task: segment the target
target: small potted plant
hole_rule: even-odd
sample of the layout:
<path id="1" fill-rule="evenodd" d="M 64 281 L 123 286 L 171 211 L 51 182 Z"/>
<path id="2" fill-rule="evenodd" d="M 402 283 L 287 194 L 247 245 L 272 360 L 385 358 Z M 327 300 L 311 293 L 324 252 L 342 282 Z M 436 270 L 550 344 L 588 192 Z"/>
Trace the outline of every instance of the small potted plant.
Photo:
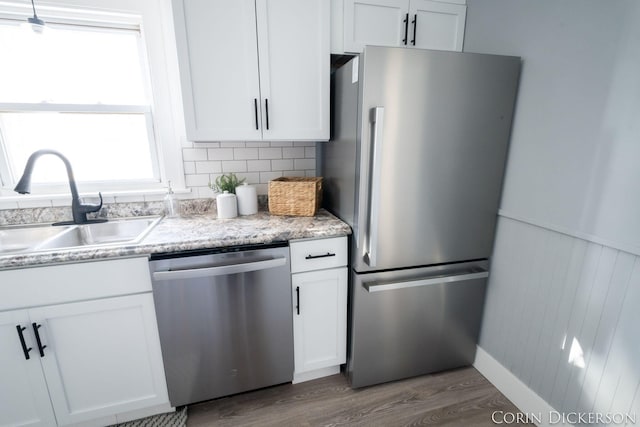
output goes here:
<path id="1" fill-rule="evenodd" d="M 235 194 L 235 190 L 238 185 L 245 181 L 245 179 L 238 179 L 234 173 L 224 174 L 216 178 L 214 182 L 209 182 L 209 186 L 214 192 L 219 193 L 216 199 L 218 218 L 221 219 L 233 218 L 237 216 L 237 199 Z"/>
<path id="2" fill-rule="evenodd" d="M 235 188 L 244 182 L 245 178 L 240 179 L 233 173 L 229 173 L 217 177 L 213 183 L 209 181 L 209 186 L 214 192 L 219 193 L 223 193 L 226 191 L 229 193 L 235 194 Z"/>

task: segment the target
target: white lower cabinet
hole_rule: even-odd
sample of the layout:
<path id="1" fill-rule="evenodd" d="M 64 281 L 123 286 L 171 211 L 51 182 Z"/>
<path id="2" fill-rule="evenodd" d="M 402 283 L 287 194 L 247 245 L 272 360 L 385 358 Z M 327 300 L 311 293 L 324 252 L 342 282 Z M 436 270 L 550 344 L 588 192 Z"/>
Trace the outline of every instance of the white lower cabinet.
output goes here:
<path id="1" fill-rule="evenodd" d="M 141 288 L 149 287 L 149 292 L 131 295 L 108 297 L 85 301 L 47 305 L 0 312 L 0 375 L 0 426 L 48 426 L 78 424 L 114 424 L 122 420 L 118 416 L 153 407 L 169 408 L 167 392 L 150 283 L 135 286 Z M 27 284 L 34 276 L 34 271 L 43 270 L 39 275 L 54 267 L 24 270 L 29 277 L 24 277 Z M 96 263 L 96 274 L 104 267 Z M 1 280 L 10 277 L 0 272 Z M 107 268 L 118 266 L 110 263 Z"/>
<path id="2" fill-rule="evenodd" d="M 27 310 L 0 312 L 0 387 L 0 426 L 52 426 L 56 423 L 46 384 L 38 358 L 34 349 L 35 345 L 27 329 L 31 329 Z M 20 331 L 24 338 L 28 350 L 29 360 L 25 358 L 16 326 L 26 329 Z"/>
<path id="3" fill-rule="evenodd" d="M 294 335 L 294 383 L 313 379 L 339 372 L 340 365 L 346 362 L 347 269 L 346 237 L 328 239 L 292 242 L 291 247 L 292 271 L 301 271 L 292 274 L 293 319 Z M 310 271 L 302 271 L 304 267 L 294 268 L 296 259 L 308 261 Z"/>

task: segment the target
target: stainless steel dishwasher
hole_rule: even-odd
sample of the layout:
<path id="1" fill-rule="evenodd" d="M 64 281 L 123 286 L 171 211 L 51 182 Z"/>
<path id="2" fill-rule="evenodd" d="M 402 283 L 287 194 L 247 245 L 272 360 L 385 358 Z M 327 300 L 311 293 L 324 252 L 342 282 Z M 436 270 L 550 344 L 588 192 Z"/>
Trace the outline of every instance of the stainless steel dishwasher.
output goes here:
<path id="1" fill-rule="evenodd" d="M 174 407 L 268 386 L 292 381 L 294 366 L 290 263 L 288 243 L 284 242 L 267 246 L 226 248 L 214 253 L 168 254 L 151 256 L 150 266 L 159 331 L 170 402 Z"/>

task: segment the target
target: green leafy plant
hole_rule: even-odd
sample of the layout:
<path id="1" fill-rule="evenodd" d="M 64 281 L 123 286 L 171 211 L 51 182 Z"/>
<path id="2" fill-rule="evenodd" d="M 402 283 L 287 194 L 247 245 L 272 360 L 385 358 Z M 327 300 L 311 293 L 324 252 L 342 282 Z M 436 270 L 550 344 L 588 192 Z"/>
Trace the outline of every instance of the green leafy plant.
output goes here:
<path id="1" fill-rule="evenodd" d="M 228 174 L 224 174 L 216 178 L 214 182 L 209 182 L 209 187 L 215 192 L 221 193 L 225 191 L 235 194 L 235 188 L 244 182 L 246 178 L 239 179 L 233 172 Z"/>

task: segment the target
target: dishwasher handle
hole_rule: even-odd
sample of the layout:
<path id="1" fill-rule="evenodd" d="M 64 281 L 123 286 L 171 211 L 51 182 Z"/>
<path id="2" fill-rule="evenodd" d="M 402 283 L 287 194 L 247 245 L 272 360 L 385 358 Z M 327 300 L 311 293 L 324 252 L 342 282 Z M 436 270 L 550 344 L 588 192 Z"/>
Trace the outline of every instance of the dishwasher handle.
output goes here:
<path id="1" fill-rule="evenodd" d="M 271 259 L 246 263 L 242 263 L 220 266 L 170 271 L 161 271 L 153 273 L 153 280 L 158 281 L 190 279 L 217 276 L 244 273 L 278 267 L 286 265 L 287 258 L 282 257 Z"/>
<path id="2" fill-rule="evenodd" d="M 389 291 L 401 289 L 427 286 L 447 283 L 451 283 L 486 278 L 489 276 L 488 271 L 478 271 L 474 272 L 469 272 L 462 274 L 443 276 L 439 276 L 431 278 L 427 278 L 418 280 L 402 281 L 390 283 L 364 283 L 363 286 L 368 292 L 372 292 Z"/>

